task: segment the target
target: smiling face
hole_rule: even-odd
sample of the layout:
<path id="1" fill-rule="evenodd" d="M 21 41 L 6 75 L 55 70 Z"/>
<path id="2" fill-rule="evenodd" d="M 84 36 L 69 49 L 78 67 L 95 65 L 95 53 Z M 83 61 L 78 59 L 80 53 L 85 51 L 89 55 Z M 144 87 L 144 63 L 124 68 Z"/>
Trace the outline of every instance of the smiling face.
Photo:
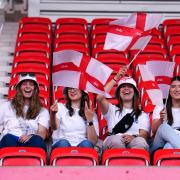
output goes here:
<path id="1" fill-rule="evenodd" d="M 20 87 L 21 90 L 24 98 L 28 99 L 31 98 L 34 92 L 35 86 L 34 82 L 31 80 L 26 80 L 24 81 L 23 81 Z"/>
<path id="2" fill-rule="evenodd" d="M 80 101 L 82 96 L 82 94 L 81 90 L 74 88 L 68 88 L 68 96 L 71 101 Z"/>
<path id="3" fill-rule="evenodd" d="M 170 95 L 172 98 L 172 100 L 180 100 L 180 81 L 176 80 L 172 82 L 170 86 Z"/>
<path id="4" fill-rule="evenodd" d="M 134 92 L 134 90 L 133 85 L 129 84 L 124 84 L 122 85 L 121 86 L 119 92 L 121 98 L 124 102 L 128 102 L 133 100 Z"/>

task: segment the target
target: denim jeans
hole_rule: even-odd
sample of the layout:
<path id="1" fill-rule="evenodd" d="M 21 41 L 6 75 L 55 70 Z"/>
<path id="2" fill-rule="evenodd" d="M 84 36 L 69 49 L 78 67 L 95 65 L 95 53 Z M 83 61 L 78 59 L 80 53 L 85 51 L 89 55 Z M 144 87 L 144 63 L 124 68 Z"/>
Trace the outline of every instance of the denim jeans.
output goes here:
<path id="1" fill-rule="evenodd" d="M 52 148 L 55 149 L 53 148 L 62 147 L 71 147 L 71 145 L 69 141 L 65 139 L 60 139 L 59 141 L 54 144 Z M 88 140 L 84 140 L 78 144 L 77 147 L 94 148 L 94 145 Z"/>
<path id="2" fill-rule="evenodd" d="M 27 142 L 23 143 L 19 142 L 19 138 L 18 137 L 11 134 L 7 134 L 5 135 L 4 135 L 0 142 L 0 148 L 7 147 L 38 147 L 43 148 L 46 152 L 46 146 L 44 141 L 43 138 L 38 135 L 33 135 Z"/>
<path id="3" fill-rule="evenodd" d="M 160 125 L 157 131 L 154 139 L 150 147 L 150 152 L 151 154 L 156 150 L 160 148 L 176 148 L 174 149 L 180 148 L 180 137 L 174 130 L 171 126 L 166 123 L 164 123 Z"/>

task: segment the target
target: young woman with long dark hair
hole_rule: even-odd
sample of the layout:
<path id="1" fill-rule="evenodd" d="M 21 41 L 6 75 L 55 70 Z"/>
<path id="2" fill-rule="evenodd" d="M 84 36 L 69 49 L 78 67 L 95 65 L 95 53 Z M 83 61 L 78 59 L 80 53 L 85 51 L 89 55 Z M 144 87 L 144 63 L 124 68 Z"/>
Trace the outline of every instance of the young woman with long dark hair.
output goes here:
<path id="1" fill-rule="evenodd" d="M 63 91 L 66 98 L 66 104 L 58 103 L 55 102 L 51 107 L 50 109 L 51 123 L 51 127 L 53 130 L 52 138 L 53 140 L 53 148 L 60 147 L 68 147 L 73 146 L 84 147 L 88 147 L 93 148 L 96 143 L 98 139 L 99 130 L 98 127 L 98 121 L 93 109 L 92 109 L 90 101 L 87 93 L 81 90 L 74 88 L 66 87 Z"/>
<path id="2" fill-rule="evenodd" d="M 0 123 L 3 127 L 3 130 L 1 134 L 0 148 L 4 147 L 17 146 L 23 146 L 40 147 L 46 150 L 46 146 L 44 140 L 46 137 L 49 126 L 49 119 L 50 119 L 48 110 L 42 107 L 39 96 L 38 97 L 39 91 L 39 86 L 36 79 L 35 75 L 31 73 L 24 73 L 19 75 L 19 80 L 16 86 L 16 93 L 13 99 L 9 101 L 3 103 L 0 108 Z"/>
<path id="3" fill-rule="evenodd" d="M 152 132 L 154 136 L 154 140 L 150 149 L 152 153 L 153 152 L 158 149 L 161 148 L 180 148 L 180 76 L 176 76 L 172 78 L 169 91 L 169 95 L 167 100 L 166 107 L 156 106 L 153 113 Z"/>
<path id="4" fill-rule="evenodd" d="M 139 93 L 137 88 L 136 83 L 131 77 L 124 76 L 125 73 L 127 69 L 126 67 L 122 67 L 116 75 L 105 87 L 105 88 L 108 93 L 117 82 L 118 82 L 118 86 L 115 92 L 115 96 L 118 101 L 118 105 L 112 105 L 104 96 L 100 95 L 96 96 L 100 106 L 100 108 L 104 117 L 107 121 L 108 129 L 110 135 L 107 137 L 103 143 L 103 147 L 104 149 L 111 148 L 141 148 L 148 149 L 148 145 L 146 141 L 148 137 L 149 131 L 149 119 L 147 114 L 141 111 L 139 107 Z M 119 121 L 122 121 L 123 117 L 128 114 L 126 113 L 131 113 L 133 112 L 134 113 L 132 121 L 132 124 L 130 128 L 126 130 L 126 129 L 121 133 L 113 133 L 113 129 Z M 126 128 L 126 125 L 123 127 Z"/>

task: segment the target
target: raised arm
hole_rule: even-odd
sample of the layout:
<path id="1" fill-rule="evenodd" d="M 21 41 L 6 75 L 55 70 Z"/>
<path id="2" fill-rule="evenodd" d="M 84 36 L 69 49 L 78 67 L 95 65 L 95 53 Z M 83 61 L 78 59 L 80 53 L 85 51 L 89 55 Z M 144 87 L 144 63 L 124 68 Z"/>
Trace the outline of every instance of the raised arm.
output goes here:
<path id="1" fill-rule="evenodd" d="M 96 144 L 98 139 L 98 136 L 97 136 L 93 122 L 94 110 L 92 108 L 92 104 L 89 105 L 89 108 L 87 102 L 85 102 L 85 114 L 87 122 L 87 139 L 89 140 L 94 144 Z"/>
<path id="2" fill-rule="evenodd" d="M 56 101 L 50 108 L 50 125 L 53 131 L 54 130 L 55 130 L 59 128 L 59 120 L 60 119 L 56 118 L 56 114 L 58 111 L 58 105 Z"/>
<path id="3" fill-rule="evenodd" d="M 110 79 L 112 80 L 106 84 L 104 88 L 106 92 L 108 92 L 109 93 L 114 86 L 119 80 L 122 76 L 123 77 L 127 70 L 127 66 L 124 66 L 120 68 L 118 72 L 114 77 L 115 78 Z M 109 103 L 103 95 L 97 95 L 97 100 L 99 103 L 102 114 L 106 114 L 108 110 L 109 106 Z"/>

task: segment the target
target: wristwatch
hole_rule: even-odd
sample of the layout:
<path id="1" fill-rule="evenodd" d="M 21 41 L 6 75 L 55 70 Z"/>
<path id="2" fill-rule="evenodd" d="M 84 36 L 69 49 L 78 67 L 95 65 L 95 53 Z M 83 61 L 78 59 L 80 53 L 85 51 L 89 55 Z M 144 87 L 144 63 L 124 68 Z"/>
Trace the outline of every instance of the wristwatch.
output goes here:
<path id="1" fill-rule="evenodd" d="M 93 126 L 93 122 L 91 121 L 92 122 L 87 122 L 87 126 Z"/>

